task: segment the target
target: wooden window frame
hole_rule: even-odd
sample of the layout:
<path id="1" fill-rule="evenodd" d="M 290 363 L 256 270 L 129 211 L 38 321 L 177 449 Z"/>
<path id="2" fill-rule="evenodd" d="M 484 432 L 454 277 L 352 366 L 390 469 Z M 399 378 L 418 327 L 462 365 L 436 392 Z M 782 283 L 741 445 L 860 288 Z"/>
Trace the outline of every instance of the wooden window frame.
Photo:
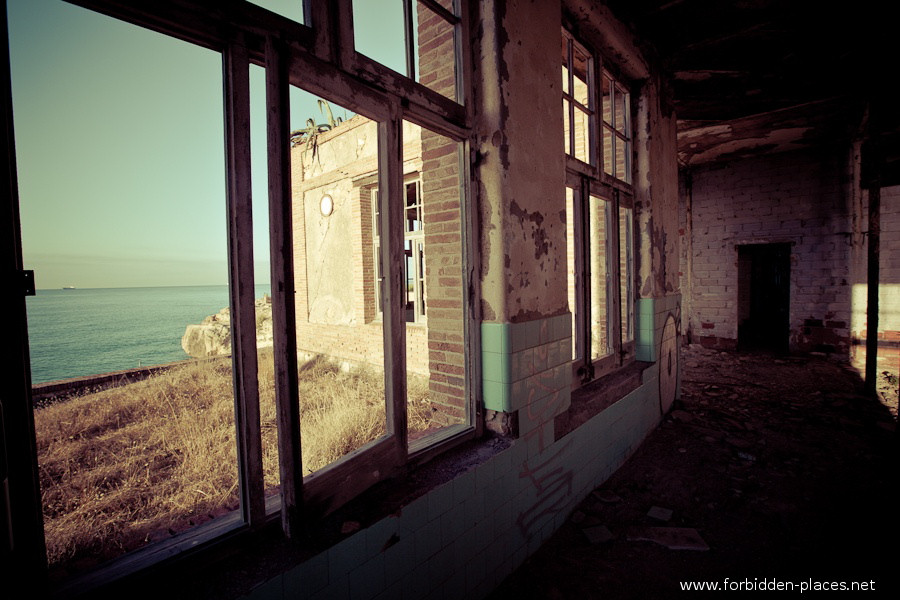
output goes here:
<path id="1" fill-rule="evenodd" d="M 605 63 L 603 57 L 580 39 L 570 27 L 564 25 L 562 31 L 563 39 L 568 41 L 570 66 L 573 42 L 579 44 L 591 59 L 589 90 L 592 114 L 590 124 L 590 165 L 566 153 L 566 187 L 574 189 L 575 205 L 572 210 L 575 254 L 573 266 L 576 306 L 574 313 L 574 332 L 573 346 L 577 357 L 572 361 L 573 388 L 577 388 L 634 361 L 635 352 L 634 329 L 634 303 L 636 298 L 634 286 L 634 192 L 632 182 L 634 165 L 633 158 L 631 93 L 628 86 L 614 75 L 614 67 Z M 606 316 L 609 353 L 593 359 L 591 351 L 591 324 L 590 265 L 586 258 L 590 253 L 590 203 L 592 197 L 608 203 L 608 209 L 613 217 L 606 219 L 605 251 L 607 274 L 606 290 L 607 304 Z M 603 118 L 603 99 L 594 82 L 602 81 L 603 76 L 609 76 L 618 88 L 626 91 L 624 133 L 613 129 L 613 133 L 626 143 L 626 181 L 606 173 L 602 132 L 609 124 Z M 620 212 L 629 209 L 632 217 L 630 247 L 626 249 L 626 273 L 620 263 L 621 249 Z M 563 90 L 563 98 L 569 101 L 569 112 L 563 116 L 569 123 L 570 147 L 574 148 L 572 99 L 568 90 Z M 623 321 L 631 326 L 631 337 L 623 328 Z M 622 299 L 623 280 L 627 298 Z M 570 68 L 569 81 L 573 77 Z"/>
<path id="2" fill-rule="evenodd" d="M 471 48 L 458 40 L 468 38 L 468 2 L 459 2 L 454 21 L 457 57 L 457 103 L 358 54 L 354 50 L 351 0 L 304 3 L 306 26 L 250 3 L 221 4 L 212 0 L 158 0 L 149 4 L 119 0 L 65 0 L 86 9 L 222 53 L 223 64 L 226 136 L 229 278 L 232 322 L 235 405 L 241 506 L 238 512 L 191 530 L 173 540 L 154 544 L 62 584 L 70 589 L 92 588 L 176 558 L 188 549 L 193 553 L 254 533 L 279 518 L 286 537 L 299 537 L 308 522 L 332 511 L 376 483 L 481 434 L 481 411 L 476 399 L 480 378 L 477 280 L 468 272 L 477 259 L 475 219 L 469 218 L 469 149 L 471 130 L 469 70 Z M 387 434 L 305 478 L 301 472 L 291 214 L 289 90 L 291 84 L 345 106 L 378 122 L 378 186 L 392 199 L 381 212 L 385 272 L 383 321 Z M 460 169 L 462 260 L 466 294 L 462 315 L 465 343 L 467 424 L 454 427 L 425 444 L 408 445 L 406 424 L 405 320 L 399 300 L 405 296 L 400 257 L 404 239 L 402 124 L 404 119 L 437 133 L 457 144 Z M 250 114 L 249 73 L 251 63 L 265 67 L 271 273 L 275 363 L 275 381 L 281 496 L 264 497 L 255 335 L 250 172 Z M 9 547 L 2 546 L 4 560 L 41 579 L 47 572 L 31 402 L 24 297 L 12 317 L 23 329 L 9 339 L 21 360 L 8 362 L 10 395 L 2 402 L 4 456 L 17 456 L 10 473 L 16 491 L 0 498 L 12 524 Z M 10 194 L 0 224 L 7 240 L 2 258 L 17 272 L 22 270 L 6 18 L 3 14 L 6 114 L 5 143 Z M 435 2 L 420 0 L 432 10 L 441 8 Z"/>
<path id="3" fill-rule="evenodd" d="M 568 102 L 568 109 L 563 115 L 568 124 L 568 147 L 572 149 L 572 153 L 566 152 L 567 160 L 588 167 L 590 172 L 596 169 L 600 155 L 598 151 L 597 135 L 597 114 L 598 98 L 596 92 L 596 85 L 595 66 L 597 62 L 593 53 L 564 26 L 562 30 L 563 39 L 566 44 L 567 58 L 566 68 L 568 75 L 565 87 L 562 94 L 563 100 Z M 587 79 L 586 83 L 588 104 L 586 105 L 576 99 L 574 93 L 575 79 L 573 66 L 576 47 L 581 49 L 587 56 Z M 588 116 L 588 141 L 587 145 L 588 161 L 583 161 L 575 157 L 574 150 L 576 145 L 575 126 L 576 111 L 582 112 Z"/>

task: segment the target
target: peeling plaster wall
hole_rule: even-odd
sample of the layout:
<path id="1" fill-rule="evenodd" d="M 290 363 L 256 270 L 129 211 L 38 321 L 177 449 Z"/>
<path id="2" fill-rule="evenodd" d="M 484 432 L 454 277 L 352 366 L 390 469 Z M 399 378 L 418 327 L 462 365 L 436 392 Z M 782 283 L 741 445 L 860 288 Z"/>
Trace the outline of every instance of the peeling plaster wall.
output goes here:
<path id="1" fill-rule="evenodd" d="M 635 129 L 635 142 L 638 167 L 634 183 L 637 219 L 638 271 L 636 283 L 640 298 L 661 297 L 680 292 L 679 263 L 680 249 L 678 209 L 679 200 L 678 185 L 676 118 L 661 96 L 660 85 L 654 80 L 649 80 L 642 88 L 638 101 L 638 116 Z"/>
<path id="2" fill-rule="evenodd" d="M 482 228 L 482 280 L 484 320 L 490 322 L 522 322 L 567 312 L 564 173 L 559 53 L 560 36 L 555 34 L 561 28 L 560 5 L 553 2 L 527 2 L 523 0 L 494 0 L 482 3 L 479 21 L 481 43 L 477 61 L 476 176 Z"/>

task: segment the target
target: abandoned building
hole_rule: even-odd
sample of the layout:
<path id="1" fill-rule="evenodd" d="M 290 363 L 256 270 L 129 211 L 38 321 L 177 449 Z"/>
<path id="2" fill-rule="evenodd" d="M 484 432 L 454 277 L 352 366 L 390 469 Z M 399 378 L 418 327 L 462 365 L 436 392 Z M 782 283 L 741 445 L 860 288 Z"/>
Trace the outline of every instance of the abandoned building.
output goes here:
<path id="1" fill-rule="evenodd" d="M 223 66 L 233 354 L 239 509 L 64 579 L 48 575 L 35 451 L 24 300 L 14 298 L 2 378 L 3 567 L 60 596 L 155 587 L 184 573 L 226 597 L 379 598 L 410 597 L 478 598 L 488 594 L 567 519 L 573 507 L 632 455 L 679 397 L 680 345 L 688 341 L 715 348 L 827 354 L 844 361 L 864 346 L 869 360 L 900 336 L 900 268 L 891 257 L 900 247 L 900 172 L 897 168 L 898 119 L 880 89 L 878 15 L 867 7 L 839 18 L 809 2 L 682 0 L 402 0 L 405 66 L 389 68 L 357 45 L 365 20 L 354 20 L 354 1 L 303 2 L 302 23 L 253 2 L 72 0 L 72 4 L 221 53 Z M 312 474 L 302 468 L 297 389 L 298 359 L 324 355 L 349 368 L 383 369 L 386 432 Z M 280 488 L 267 494 L 261 470 L 250 212 L 249 70 L 252 64 L 265 69 L 270 244 Z M 10 192 L 3 199 L 3 256 L 8 281 L 23 279 L 8 55 L 4 56 L 5 170 Z M 328 130 L 314 128 L 292 141 L 288 97 L 296 88 L 354 114 Z M 432 427 L 413 433 L 407 423 L 407 392 L 418 380 L 426 386 Z"/>

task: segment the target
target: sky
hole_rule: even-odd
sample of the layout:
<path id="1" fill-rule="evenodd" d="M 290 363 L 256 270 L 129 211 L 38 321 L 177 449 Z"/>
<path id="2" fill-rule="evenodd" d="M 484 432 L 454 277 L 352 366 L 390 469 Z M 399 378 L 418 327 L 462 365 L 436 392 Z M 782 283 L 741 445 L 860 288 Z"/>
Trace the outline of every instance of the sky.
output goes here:
<path id="1" fill-rule="evenodd" d="M 7 0 L 24 269 L 34 269 L 37 289 L 197 285 L 227 284 L 224 139 L 221 54 L 142 29 L 57 0 Z M 264 68 L 251 66 L 251 152 L 253 157 L 254 251 L 257 283 L 268 283 L 267 190 L 265 153 Z M 359 50 L 402 72 L 404 61 L 397 35 L 385 35 L 403 17 L 400 0 L 360 0 L 354 11 Z M 309 117 L 326 122 L 312 95 L 291 88 L 291 127 L 302 128 Z M 302 21 L 301 0 L 260 0 L 254 3 Z M 353 114 L 332 103 L 333 114 L 347 118 Z"/>

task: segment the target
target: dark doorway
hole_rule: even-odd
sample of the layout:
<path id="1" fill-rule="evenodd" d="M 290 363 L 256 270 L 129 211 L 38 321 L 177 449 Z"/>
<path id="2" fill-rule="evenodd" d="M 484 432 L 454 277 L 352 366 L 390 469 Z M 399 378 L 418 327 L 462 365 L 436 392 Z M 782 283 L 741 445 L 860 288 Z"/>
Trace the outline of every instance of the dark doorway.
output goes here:
<path id="1" fill-rule="evenodd" d="M 790 243 L 760 244 L 738 246 L 738 343 L 742 350 L 763 350 L 787 353 L 789 338 L 790 274 Z"/>

